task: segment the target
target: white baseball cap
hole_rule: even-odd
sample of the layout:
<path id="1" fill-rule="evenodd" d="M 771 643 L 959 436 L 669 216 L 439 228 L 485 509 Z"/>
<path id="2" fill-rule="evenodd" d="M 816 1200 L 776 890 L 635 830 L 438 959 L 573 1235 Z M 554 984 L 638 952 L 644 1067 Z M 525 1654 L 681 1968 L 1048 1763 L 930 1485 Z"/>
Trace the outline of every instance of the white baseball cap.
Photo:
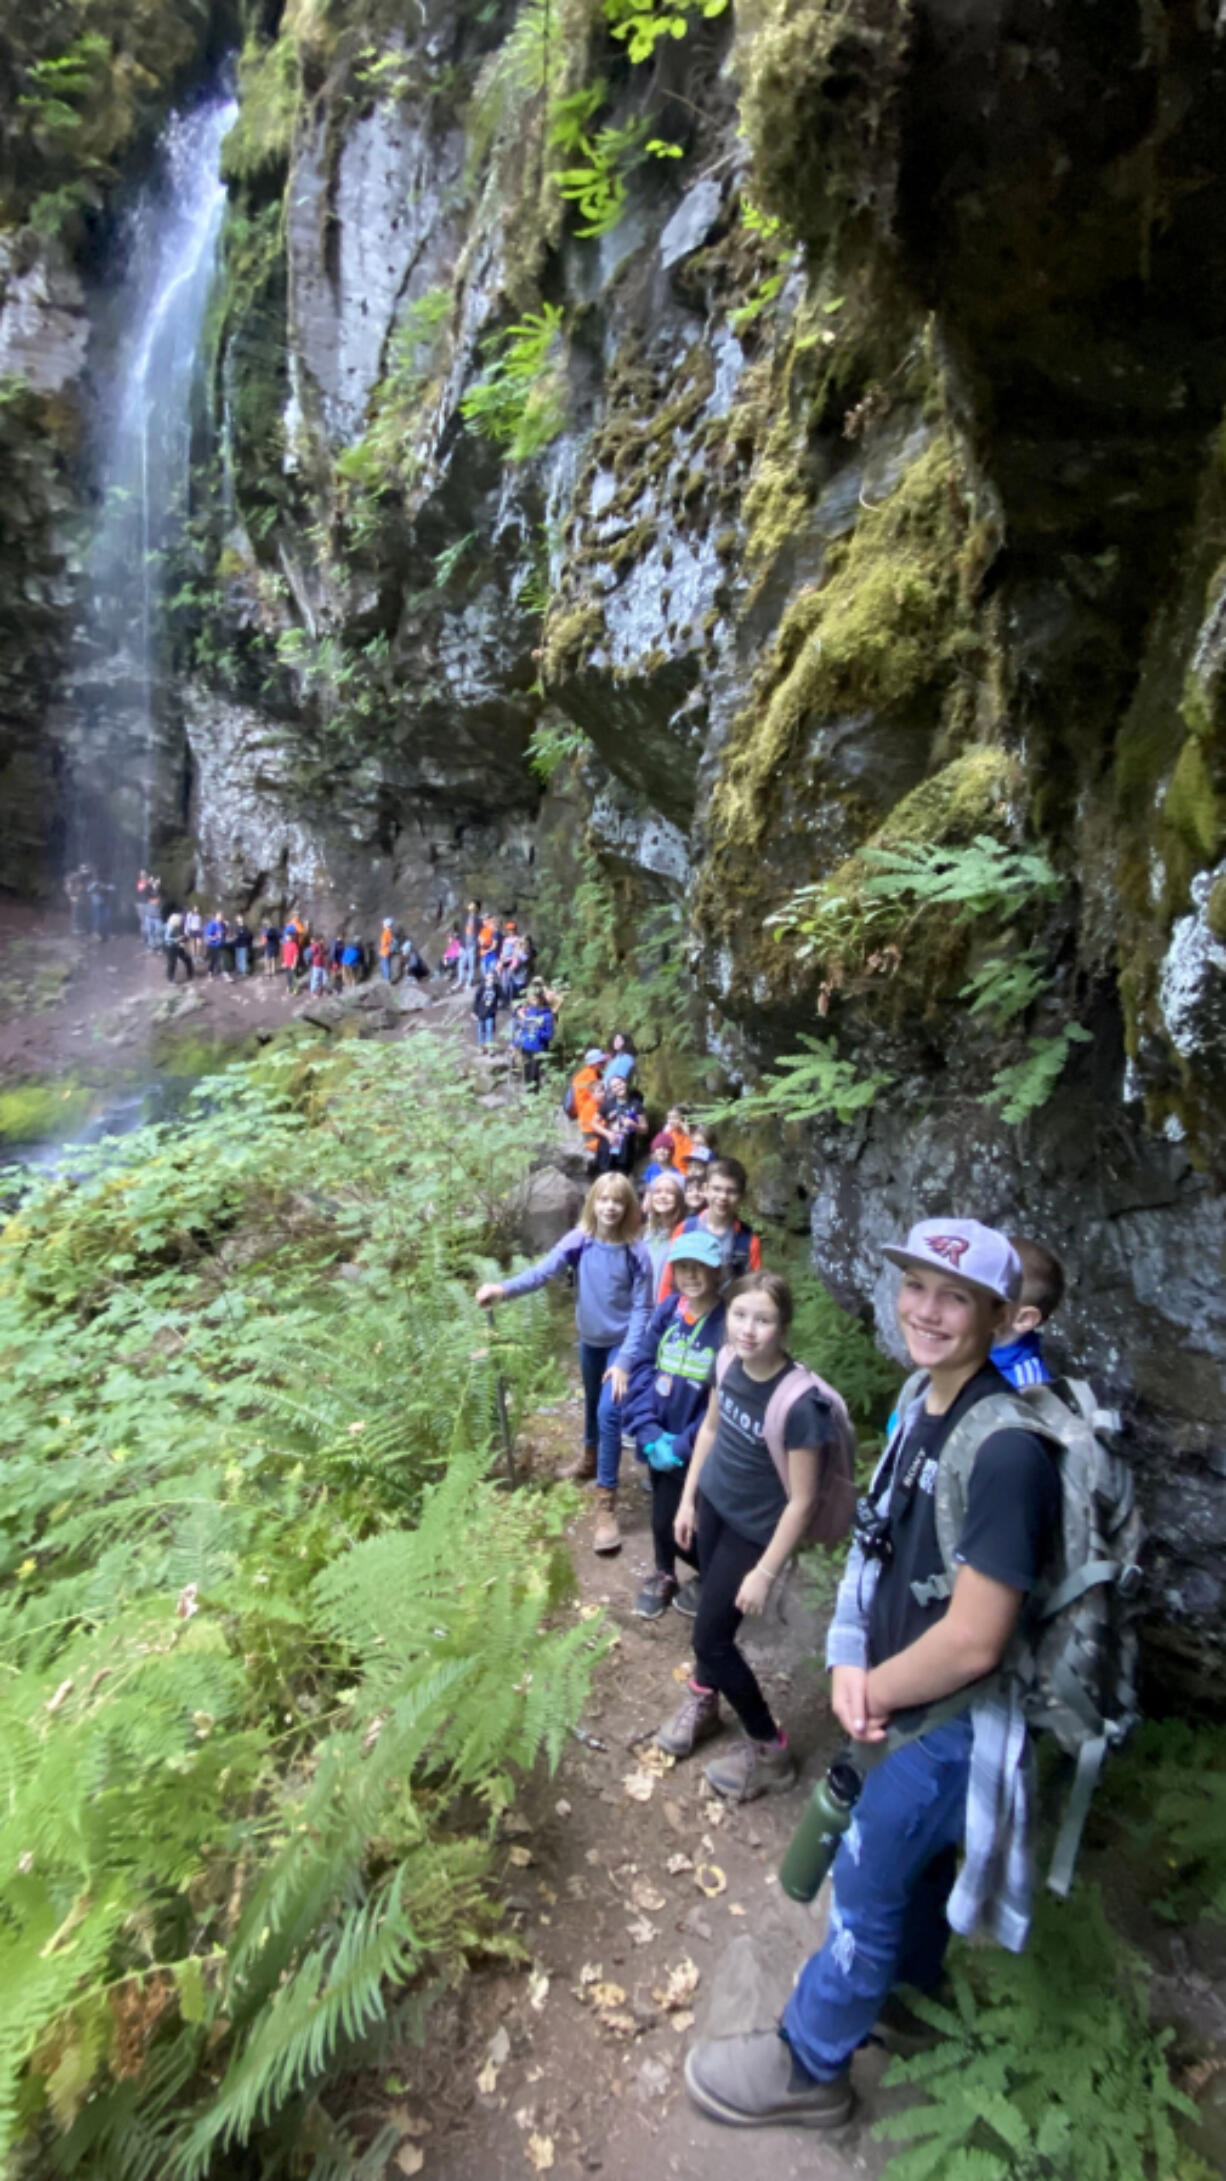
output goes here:
<path id="1" fill-rule="evenodd" d="M 950 1273 L 1006 1302 L 1016 1302 L 1020 1296 L 1023 1275 L 1020 1259 L 1007 1236 L 974 1220 L 937 1217 L 914 1224 L 904 1243 L 885 1246 L 883 1255 L 898 1266 L 920 1265 Z"/>

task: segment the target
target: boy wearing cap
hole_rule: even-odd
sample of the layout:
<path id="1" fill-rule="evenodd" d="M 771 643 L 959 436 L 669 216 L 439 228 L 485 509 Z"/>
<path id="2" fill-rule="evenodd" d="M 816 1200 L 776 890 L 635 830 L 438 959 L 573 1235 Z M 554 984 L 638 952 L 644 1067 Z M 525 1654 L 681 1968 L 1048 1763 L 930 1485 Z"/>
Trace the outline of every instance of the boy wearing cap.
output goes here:
<path id="1" fill-rule="evenodd" d="M 853 2111 L 850 2058 L 877 2025 L 887 2040 L 899 2021 L 894 1986 L 937 1987 L 950 1926 L 968 1934 L 986 1917 L 1001 1943 L 1020 1950 L 1028 1931 L 1026 1732 L 1008 1685 L 988 1685 L 1047 1558 L 1061 1510 L 1058 1472 L 1044 1439 L 1020 1427 L 992 1430 L 976 1451 L 953 1584 L 946 1577 L 937 1537 L 934 1495 L 942 1448 L 956 1424 L 979 1400 L 1007 1389 L 989 1354 L 1021 1292 L 1022 1268 L 1008 1237 L 971 1220 L 929 1219 L 884 1254 L 903 1269 L 897 1318 L 913 1364 L 926 1378 L 901 1415 L 868 1493 L 871 1518 L 859 1524 L 827 1640 L 833 1706 L 865 1781 L 852 1825 L 835 1860 L 828 1941 L 804 1968 L 778 2028 L 699 2044 L 686 2059 L 686 2081 L 694 2101 L 711 2116 L 740 2125 L 838 2126 Z M 914 1736 L 877 1762 L 890 1727 Z M 940 1707 L 940 1723 L 921 1731 L 928 1707 Z M 955 1884 L 959 1847 L 966 1860 Z"/>
<path id="2" fill-rule="evenodd" d="M 634 1438 L 651 1474 L 654 1571 L 639 1593 L 633 1611 L 645 1620 L 659 1618 L 678 1595 L 677 1556 L 697 1568 L 696 1551 L 678 1547 L 673 1530 L 694 1443 L 707 1411 L 716 1359 L 725 1338 L 725 1313 L 720 1297 L 723 1259 L 715 1237 L 699 1231 L 674 1238 L 667 1252 L 676 1290 L 655 1308 L 644 1340 L 643 1361 L 635 1370 L 622 1410 L 623 1429 Z"/>

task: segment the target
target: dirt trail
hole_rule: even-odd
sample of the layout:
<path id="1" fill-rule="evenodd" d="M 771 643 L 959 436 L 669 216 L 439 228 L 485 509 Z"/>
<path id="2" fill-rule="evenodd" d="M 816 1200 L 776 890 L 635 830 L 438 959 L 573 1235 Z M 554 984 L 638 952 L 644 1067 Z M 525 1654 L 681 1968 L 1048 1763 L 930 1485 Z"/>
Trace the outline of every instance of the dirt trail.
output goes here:
<path id="1" fill-rule="evenodd" d="M 633 1618 L 633 1600 L 651 1561 L 648 1499 L 632 1462 L 624 1486 L 623 1551 L 615 1560 L 596 1560 L 590 1549 L 592 1515 L 585 1509 L 571 1527 L 581 1615 L 605 1609 L 619 1640 L 598 1671 L 582 1730 L 604 1746 L 573 1739 L 554 1779 L 533 1780 L 505 1831 L 499 1862 L 511 1923 L 531 1958 L 528 1969 L 476 1975 L 433 2026 L 425 2053 L 405 2056 L 403 2114 L 430 2127 L 405 2139 L 403 2172 L 420 2171 L 424 2181 L 518 2181 L 539 2171 L 636 2181 L 649 2172 L 688 2181 L 832 2180 L 880 2171 L 889 2153 L 871 2139 L 868 2122 L 889 2103 L 873 2093 L 886 2056 L 870 2050 L 856 2060 L 856 2082 L 869 2103 L 853 2125 L 826 2139 L 803 2129 L 744 2133 L 715 2126 L 691 2107 L 681 2082 L 684 2052 L 694 2037 L 767 2023 L 779 2012 L 798 1967 L 822 1939 L 821 1917 L 786 1900 L 775 1881 L 778 1859 L 799 1813 L 803 1790 L 734 1809 L 705 1790 L 701 1758 L 656 1773 L 650 1737 L 675 1702 L 690 1656 L 688 1623 L 672 1611 L 654 1624 Z M 808 1781 L 833 1740 L 816 1664 L 821 1619 L 794 1579 L 784 1605 L 746 1644 L 787 1727 Z M 527 1438 L 533 1469 L 543 1475 L 573 1449 L 581 1419 L 577 1402 L 536 1418 Z"/>

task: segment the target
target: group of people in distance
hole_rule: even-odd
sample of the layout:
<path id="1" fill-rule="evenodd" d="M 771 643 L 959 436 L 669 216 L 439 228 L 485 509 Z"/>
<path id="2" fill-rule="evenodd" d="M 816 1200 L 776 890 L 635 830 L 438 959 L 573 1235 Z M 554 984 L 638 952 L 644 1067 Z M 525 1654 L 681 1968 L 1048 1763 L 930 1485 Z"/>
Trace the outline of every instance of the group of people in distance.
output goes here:
<path id="1" fill-rule="evenodd" d="M 827 1647 L 832 1707 L 865 1774 L 853 1825 L 835 1860 L 828 1940 L 802 1970 L 780 2024 L 695 2045 L 685 2063 L 689 2093 L 707 2114 L 734 2125 L 839 2125 L 852 2111 L 851 2055 L 874 2033 L 903 2050 L 918 2027 L 896 1989 L 937 1990 L 951 1925 L 968 1933 L 985 1921 L 1008 1946 L 1021 1947 L 1027 1930 L 1025 1729 L 990 1680 L 1056 1545 L 1061 1489 L 1051 1445 L 1008 1392 L 1047 1379 L 1041 1329 L 1063 1296 L 1063 1270 L 1047 1248 L 963 1217 L 924 1218 L 884 1254 L 901 1270 L 897 1322 L 918 1379 L 890 1428 L 840 1587 Z M 630 1176 L 607 1162 L 590 1185 L 579 1224 L 534 1266 L 476 1290 L 481 1305 L 516 1297 L 568 1273 L 574 1280 L 584 1414 L 583 1447 L 566 1474 L 596 1483 L 595 1551 L 618 1551 L 617 1493 L 624 1440 L 632 1444 L 651 1481 L 653 1568 L 635 1599 L 635 1614 L 654 1621 L 672 1607 L 692 1623 L 694 1662 L 679 1705 L 657 1730 L 660 1747 L 682 1761 L 722 1732 L 725 1702 L 743 1731 L 705 1766 L 709 1787 L 738 1803 L 793 1786 L 794 1752 L 737 1640 L 743 1618 L 763 1613 L 814 1519 L 840 1425 L 838 1396 L 789 1354 L 793 1296 L 783 1276 L 763 1267 L 759 1239 L 740 1215 L 747 1178 L 735 1159 L 700 1157 L 706 1202 L 689 1204 L 693 1133 L 674 1109 L 641 1196 Z M 982 1424 L 952 1573 L 942 1560 L 934 1505 L 942 1446 L 979 1403 L 1002 1394 Z M 911 1728 L 913 1738 L 882 1756 L 889 1728 Z"/>
<path id="2" fill-rule="evenodd" d="M 378 941 L 373 946 L 355 933 L 340 930 L 328 938 L 295 909 L 283 919 L 267 911 L 254 930 L 244 911 L 232 918 L 217 907 L 208 916 L 195 900 L 183 907 L 165 898 L 160 878 L 141 869 L 135 886 L 135 908 L 145 948 L 164 956 L 167 981 L 176 982 L 179 969 L 190 982 L 198 970 L 229 981 L 254 974 L 258 963 L 266 980 L 282 979 L 287 996 L 341 992 L 365 982 L 377 971 L 391 984 L 406 978 L 424 981 L 432 972 L 415 943 L 392 917 L 383 919 Z"/>

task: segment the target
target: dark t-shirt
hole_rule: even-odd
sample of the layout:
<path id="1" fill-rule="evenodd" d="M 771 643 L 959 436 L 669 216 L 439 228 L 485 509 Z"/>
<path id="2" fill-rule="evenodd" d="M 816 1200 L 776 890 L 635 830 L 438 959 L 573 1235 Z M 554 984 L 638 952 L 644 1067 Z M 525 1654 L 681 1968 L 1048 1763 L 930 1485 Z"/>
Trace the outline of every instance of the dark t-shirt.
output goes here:
<path id="1" fill-rule="evenodd" d="M 1009 1387 L 998 1371 L 988 1364 L 965 1386 L 947 1412 L 934 1416 L 922 1411 L 896 1456 L 889 1514 L 893 1554 L 884 1566 L 872 1601 L 869 1622 L 869 1662 L 875 1665 L 909 1647 L 948 1611 L 948 1598 L 919 1605 L 910 1587 L 944 1571 L 937 1535 L 934 1495 L 941 1451 L 956 1421 L 977 1401 Z M 992 1433 L 976 1454 L 969 1479 L 966 1518 L 955 1558 L 987 1577 L 1025 1593 L 1033 1588 L 1044 1566 L 1060 1514 L 1060 1489 L 1056 1461 L 1045 1439 L 1021 1429 L 1008 1428 Z"/>
<path id="2" fill-rule="evenodd" d="M 768 1544 L 787 1504 L 787 1495 L 764 1438 L 763 1425 L 770 1398 L 790 1363 L 766 1381 L 753 1380 L 735 1356 L 717 1392 L 718 1424 L 715 1443 L 702 1468 L 699 1490 L 729 1525 L 754 1543 Z M 785 1448 L 824 1448 L 831 1437 L 829 1404 L 813 1391 L 804 1393 L 792 1406 L 784 1423 Z"/>

